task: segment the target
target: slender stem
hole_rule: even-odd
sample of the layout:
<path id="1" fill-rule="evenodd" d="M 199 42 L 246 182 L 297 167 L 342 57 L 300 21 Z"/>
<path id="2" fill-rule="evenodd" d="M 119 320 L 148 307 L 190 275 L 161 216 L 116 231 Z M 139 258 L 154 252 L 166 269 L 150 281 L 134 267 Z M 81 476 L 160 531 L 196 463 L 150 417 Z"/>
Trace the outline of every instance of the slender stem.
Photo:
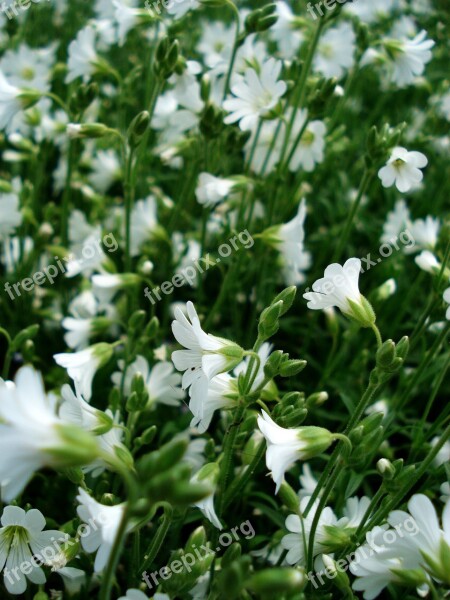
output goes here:
<path id="1" fill-rule="evenodd" d="M 225 491 L 231 471 L 234 446 L 240 422 L 246 408 L 241 404 L 235 413 L 233 421 L 228 430 L 225 436 L 225 439 L 223 443 L 224 452 L 219 479 L 219 490 L 220 496 L 218 504 L 219 508 L 219 517 L 221 516 L 225 507 Z"/>
<path id="2" fill-rule="evenodd" d="M 400 410 L 408 399 L 415 386 L 418 384 L 425 370 L 438 352 L 450 329 L 450 323 L 447 323 L 441 333 L 436 339 L 433 345 L 429 350 L 420 366 L 415 372 L 407 388 L 394 407 L 396 412 Z M 394 419 L 392 415 L 391 420 Z"/>
<path id="3" fill-rule="evenodd" d="M 155 535 L 147 550 L 144 555 L 144 559 L 138 570 L 138 574 L 141 574 L 149 568 L 160 550 L 171 524 L 173 515 L 173 508 L 168 502 L 162 503 L 164 512 L 161 522 Z"/>
<path id="4" fill-rule="evenodd" d="M 234 67 L 235 62 L 238 48 L 239 48 L 240 21 L 239 11 L 232 1 L 226 3 L 233 9 L 233 13 L 236 23 L 236 27 L 235 38 L 231 55 L 229 67 L 226 78 L 224 90 L 223 95 L 223 100 L 225 100 L 229 90 L 231 78 Z"/>
<path id="5" fill-rule="evenodd" d="M 317 25 L 313 38 L 309 47 L 307 56 L 302 68 L 300 79 L 295 92 L 292 114 L 288 124 L 280 158 L 280 165 L 284 164 L 283 163 L 291 133 L 294 125 L 297 112 L 303 105 L 306 94 L 306 84 L 314 56 L 321 34 L 324 24 L 323 19 L 319 19 Z"/>
<path id="6" fill-rule="evenodd" d="M 125 212 L 126 234 L 125 270 L 127 272 L 131 272 L 131 216 L 133 208 L 134 198 L 134 187 L 132 183 L 132 176 L 134 152 L 133 149 L 130 149 L 128 155 L 126 163 L 125 180 Z"/>
<path id="7" fill-rule="evenodd" d="M 102 577 L 102 582 L 99 594 L 99 600 L 110 600 L 115 571 L 123 548 L 125 537 L 130 515 L 130 510 L 128 502 L 125 508 L 109 559 L 106 570 Z"/>
<path id="8" fill-rule="evenodd" d="M 406 495 L 417 483 L 427 471 L 430 465 L 450 437 L 450 424 L 449 424 L 436 445 L 431 450 L 419 468 L 415 471 L 398 492 L 389 502 L 376 513 L 361 533 L 359 539 L 362 539 L 368 531 L 378 524 L 382 522 L 390 512 L 398 506 Z"/>
<path id="9" fill-rule="evenodd" d="M 10 349 L 11 343 L 11 338 L 9 334 L 4 328 L 0 327 L 0 334 L 1 334 L 5 337 L 7 341 L 7 345 L 4 364 L 3 367 L 2 376 L 5 381 L 7 379 L 11 362 L 11 353 Z"/>
<path id="10" fill-rule="evenodd" d="M 379 348 L 381 347 L 383 343 L 381 334 L 376 324 L 374 322 L 371 327 L 376 337 L 378 349 Z"/>
<path id="11" fill-rule="evenodd" d="M 373 175 L 372 171 L 366 168 L 363 175 L 360 185 L 357 197 L 353 203 L 345 225 L 343 233 L 339 241 L 334 257 L 334 261 L 338 262 L 341 256 L 343 250 L 346 246 L 353 223 L 363 197 L 371 181 Z"/>
<path id="12" fill-rule="evenodd" d="M 61 217 L 61 241 L 63 246 L 66 246 L 68 242 L 68 225 L 71 197 L 71 190 L 75 149 L 75 145 L 74 141 L 69 139 L 68 144 L 67 166 L 67 170 L 64 193 L 63 194 Z"/>
<path id="13" fill-rule="evenodd" d="M 224 502 L 224 510 L 231 503 L 241 490 L 243 490 L 249 481 L 264 456 L 266 448 L 266 442 L 264 440 L 260 442 L 252 461 L 243 474 L 239 479 L 235 480 L 225 495 Z"/>
<path id="14" fill-rule="evenodd" d="M 284 167 L 282 165 L 282 172 L 283 172 L 289 169 L 289 166 L 297 148 L 306 130 L 309 123 L 309 119 L 307 118 L 306 118 L 298 134 L 290 151 Z"/>
<path id="15" fill-rule="evenodd" d="M 366 408 L 382 385 L 370 384 L 370 382 L 367 388 L 360 400 L 344 431 L 344 435 L 348 437 L 348 435 L 359 422 Z M 309 501 L 304 513 L 305 518 L 307 516 L 325 483 L 331 474 L 344 446 L 343 442 L 341 440 L 336 446 L 325 469 L 322 474 L 316 487 Z"/>

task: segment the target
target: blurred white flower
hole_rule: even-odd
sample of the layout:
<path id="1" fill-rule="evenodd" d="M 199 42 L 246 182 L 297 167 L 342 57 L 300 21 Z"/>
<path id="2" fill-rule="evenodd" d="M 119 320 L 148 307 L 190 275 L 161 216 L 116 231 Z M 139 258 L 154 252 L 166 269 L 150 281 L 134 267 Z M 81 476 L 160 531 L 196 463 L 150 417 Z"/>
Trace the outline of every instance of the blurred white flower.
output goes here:
<path id="1" fill-rule="evenodd" d="M 335 77 L 339 79 L 344 75 L 346 70 L 350 69 L 353 65 L 356 46 L 356 36 L 350 23 L 344 22 L 335 27 L 328 29 L 319 41 L 317 52 L 314 57 L 314 69 L 328 78 Z"/>
<path id="2" fill-rule="evenodd" d="M 212 207 L 228 197 L 232 191 L 236 183 L 231 179 L 216 177 L 208 173 L 204 172 L 199 175 L 197 187 L 195 192 L 197 200 L 200 204 L 206 207 Z"/>
<path id="3" fill-rule="evenodd" d="M 431 48 L 436 44 L 433 40 L 427 39 L 427 32 L 423 30 L 411 40 L 406 39 L 400 40 L 389 40 L 385 42 L 385 47 L 393 62 L 393 72 L 391 76 L 392 81 L 400 87 L 404 87 L 413 83 L 417 77 L 423 74 L 426 64 L 431 60 L 432 56 Z"/>
<path id="4" fill-rule="evenodd" d="M 99 60 L 96 50 L 96 30 L 90 25 L 88 25 L 78 32 L 76 39 L 69 44 L 68 53 L 68 72 L 65 81 L 69 84 L 80 76 L 87 82 L 96 71 Z"/>

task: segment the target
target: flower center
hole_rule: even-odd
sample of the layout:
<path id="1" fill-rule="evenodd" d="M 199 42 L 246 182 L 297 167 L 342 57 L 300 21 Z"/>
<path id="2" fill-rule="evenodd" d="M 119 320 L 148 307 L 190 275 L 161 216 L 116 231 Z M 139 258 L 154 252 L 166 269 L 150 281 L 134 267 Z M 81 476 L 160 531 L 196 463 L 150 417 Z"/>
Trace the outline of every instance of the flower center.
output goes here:
<path id="1" fill-rule="evenodd" d="M 331 44 L 322 44 L 320 48 L 321 54 L 326 58 L 332 58 L 333 54 L 333 48 Z"/>
<path id="2" fill-rule="evenodd" d="M 21 76 L 24 80 L 29 81 L 33 80 L 35 73 L 33 69 L 29 67 L 25 67 L 21 72 Z"/>
<path id="3" fill-rule="evenodd" d="M 28 531 L 24 527 L 15 525 L 5 527 L 2 537 L 5 543 L 6 550 L 8 554 L 12 550 L 24 545 L 27 545 L 29 540 L 28 535 Z"/>
<path id="4" fill-rule="evenodd" d="M 395 160 L 394 160 L 392 164 L 396 169 L 400 169 L 405 163 L 405 161 L 399 158 Z"/>
<path id="5" fill-rule="evenodd" d="M 305 131 L 302 137 L 301 144 L 304 146 L 310 147 L 313 143 L 315 139 L 315 135 L 313 132 L 309 131 Z"/>

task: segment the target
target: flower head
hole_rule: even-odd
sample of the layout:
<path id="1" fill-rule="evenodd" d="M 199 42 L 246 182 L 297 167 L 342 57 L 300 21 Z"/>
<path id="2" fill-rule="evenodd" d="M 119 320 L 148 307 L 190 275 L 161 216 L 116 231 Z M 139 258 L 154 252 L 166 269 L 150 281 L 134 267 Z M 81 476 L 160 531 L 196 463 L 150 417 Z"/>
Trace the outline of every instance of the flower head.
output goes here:
<path id="1" fill-rule="evenodd" d="M 416 187 L 423 180 L 423 174 L 421 170 L 428 164 L 428 160 L 424 154 L 414 151 L 410 152 L 406 149 L 402 147 L 395 147 L 392 151 L 391 156 L 386 165 L 379 170 L 378 175 L 382 183 L 383 187 L 388 188 L 395 184 L 398 190 L 403 193 L 407 192 Z"/>
<path id="2" fill-rule="evenodd" d="M 287 84 L 283 81 L 278 81 L 282 66 L 280 61 L 271 58 L 262 64 L 260 75 L 252 68 L 247 69 L 244 77 L 232 86 L 231 90 L 235 98 L 228 98 L 223 104 L 224 109 L 230 113 L 223 121 L 227 124 L 238 122 L 241 130 L 250 130 L 255 128 L 259 118 L 265 118 L 275 108 L 279 100 L 287 90 Z"/>
<path id="3" fill-rule="evenodd" d="M 313 292 L 307 292 L 303 296 L 308 302 L 308 308 L 315 310 L 327 309 L 331 307 L 337 307 L 348 317 L 353 319 L 365 327 L 370 327 L 375 321 L 375 316 L 373 310 L 368 302 L 360 292 L 358 286 L 359 276 L 361 269 L 361 260 L 356 258 L 351 258 L 342 266 L 336 263 L 329 265 L 325 270 L 323 278 L 316 281 L 312 286 Z"/>
<path id="4" fill-rule="evenodd" d="M 302 427 L 294 429 L 287 429 L 277 425 L 265 411 L 262 411 L 262 416 L 258 416 L 258 425 L 267 442 L 266 462 L 267 468 L 271 471 L 273 480 L 276 484 L 276 494 L 278 492 L 284 477 L 285 472 L 298 460 L 307 460 L 327 449 L 333 441 L 333 436 L 328 430 L 317 427 Z"/>

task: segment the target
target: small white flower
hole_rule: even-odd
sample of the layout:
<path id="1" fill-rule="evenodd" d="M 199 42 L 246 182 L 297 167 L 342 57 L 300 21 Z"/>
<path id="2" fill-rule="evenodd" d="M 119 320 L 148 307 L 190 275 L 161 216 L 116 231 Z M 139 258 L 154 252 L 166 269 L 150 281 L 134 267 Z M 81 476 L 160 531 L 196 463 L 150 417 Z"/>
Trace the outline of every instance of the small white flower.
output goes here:
<path id="1" fill-rule="evenodd" d="M 156 230 L 158 225 L 157 210 L 157 204 L 154 196 L 149 196 L 144 200 L 138 200 L 134 205 L 131 216 L 131 256 L 135 257 L 139 255 L 143 244 L 152 237 Z"/>
<path id="2" fill-rule="evenodd" d="M 380 239 L 382 243 L 391 244 L 398 239 L 399 234 L 403 231 L 410 219 L 410 212 L 404 200 L 398 200 L 395 205 L 393 210 L 388 213 L 386 221 L 383 226 L 383 233 Z"/>
<path id="3" fill-rule="evenodd" d="M 144 592 L 143 592 L 138 589 L 134 588 L 129 588 L 131 589 L 128 589 L 125 596 L 121 596 L 118 600 L 148 600 L 148 598 Z M 156 599 L 156 597 L 160 594 L 155 594 L 152 599 Z"/>
<path id="4" fill-rule="evenodd" d="M 278 80 L 282 67 L 282 62 L 271 58 L 262 64 L 260 75 L 252 68 L 247 69 L 244 77 L 231 86 L 231 90 L 235 98 L 229 97 L 223 104 L 223 108 L 230 113 L 223 121 L 227 124 L 238 122 L 241 130 L 253 130 L 257 125 L 258 119 L 266 117 L 276 106 L 287 89 L 286 83 Z"/>
<path id="5" fill-rule="evenodd" d="M 89 291 L 84 291 L 75 298 L 69 305 L 69 312 L 71 316 L 63 319 L 61 324 L 66 331 L 64 339 L 68 347 L 77 351 L 85 349 L 89 344 L 89 339 L 93 332 L 93 323 L 94 319 L 97 315 L 98 307 L 98 302 L 93 293 Z"/>
<path id="6" fill-rule="evenodd" d="M 310 532 L 319 501 L 316 501 L 313 505 L 307 516 L 302 519 L 297 515 L 291 514 L 286 518 L 285 526 L 289 533 L 282 538 L 281 543 L 282 547 L 288 551 L 286 558 L 286 562 L 291 565 L 306 565 L 305 544 L 304 539 L 308 543 Z M 326 530 L 327 527 L 335 525 L 337 520 L 331 508 L 325 507 L 321 513 L 314 539 L 313 555 L 316 556 L 329 550 L 327 543 L 328 536 Z M 311 498 L 305 497 L 300 500 L 300 512 L 303 514 Z"/>
<path id="7" fill-rule="evenodd" d="M 16 114 L 37 102 L 40 96 L 39 92 L 35 90 L 30 90 L 20 89 L 10 84 L 5 77 L 2 71 L 0 69 L 0 130 L 4 129 L 9 125 Z"/>
<path id="8" fill-rule="evenodd" d="M 74 393 L 70 386 L 67 384 L 61 388 L 62 403 L 59 409 L 59 417 L 65 421 L 72 423 L 85 430 L 97 435 L 105 433 L 112 428 L 113 422 L 111 418 L 101 411 L 91 406 L 83 399 L 81 395 Z"/>
<path id="9" fill-rule="evenodd" d="M 17 506 L 6 506 L 3 511 L 1 519 L 0 538 L 0 571 L 4 569 L 4 585 L 9 593 L 15 595 L 24 594 L 27 587 L 27 578 L 32 584 L 43 585 L 47 581 L 44 572 L 40 566 L 35 566 L 35 563 L 46 564 L 50 558 L 49 549 L 53 555 L 57 553 L 53 545 L 56 540 L 62 542 L 66 539 L 58 530 L 43 531 L 47 521 L 39 510 L 33 509 L 26 511 Z M 22 563 L 31 566 L 31 571 L 25 575 L 25 569 L 21 568 Z M 37 560 L 32 561 L 34 555 Z"/>
<path id="10" fill-rule="evenodd" d="M 121 175 L 121 165 L 116 153 L 114 150 L 99 150 L 91 161 L 91 165 L 92 172 L 88 175 L 88 179 L 94 189 L 100 193 L 105 193 L 114 182 L 120 179 Z"/>
<path id="11" fill-rule="evenodd" d="M 132 6 L 124 0 L 113 0 L 113 4 L 115 8 L 114 16 L 118 26 L 119 45 L 124 45 L 126 37 L 129 31 L 137 25 L 140 15 L 140 11 Z"/>
<path id="12" fill-rule="evenodd" d="M 20 210 L 19 198 L 17 194 L 13 193 L 0 193 L 0 240 L 3 240 L 13 234 L 15 229 L 20 226 L 23 220 L 23 216 Z"/>
<path id="13" fill-rule="evenodd" d="M 408 222 L 408 228 L 412 237 L 415 242 L 413 246 L 405 247 L 405 253 L 412 253 L 421 249 L 430 250 L 434 250 L 437 244 L 440 227 L 440 221 L 437 219 L 427 215 L 426 219 L 416 219 L 418 220 Z"/>
<path id="14" fill-rule="evenodd" d="M 200 433 L 204 433 L 208 429 L 215 411 L 221 409 L 234 409 L 237 405 L 237 400 L 238 396 L 236 379 L 225 373 L 215 376 L 210 380 L 203 374 L 196 378 L 190 386 L 189 391 L 190 398 L 189 407 L 194 416 L 190 424 L 191 427 L 197 428 Z"/>
<path id="15" fill-rule="evenodd" d="M 447 308 L 446 315 L 446 319 L 450 321 L 450 288 L 447 288 L 444 292 L 443 297 L 444 301 L 449 305 Z"/>
<path id="16" fill-rule="evenodd" d="M 46 395 L 41 375 L 30 367 L 22 367 L 17 374 L 15 384 L 0 385 L 0 480 L 1 494 L 4 501 L 10 501 L 19 495 L 32 477 L 34 472 L 45 466 L 56 468 L 86 464 L 90 462 L 96 457 L 98 450 L 95 440 L 79 428 L 68 424 L 56 415 L 56 399 Z M 78 438 L 75 445 L 74 438 Z"/>
<path id="17" fill-rule="evenodd" d="M 79 77 L 83 77 L 84 81 L 88 81 L 92 75 L 96 72 L 99 59 L 96 50 L 96 31 L 90 24 L 79 31 L 76 38 L 69 44 L 68 53 L 68 73 L 65 79 L 66 83 L 70 83 Z"/>
<path id="18" fill-rule="evenodd" d="M 282 255 L 284 266 L 283 265 L 284 280 L 286 285 L 299 285 L 305 280 L 304 273 L 310 266 L 311 262 L 311 254 L 304 249 L 304 240 L 305 236 L 304 223 L 306 216 L 306 202 L 304 199 L 300 202 L 296 216 L 290 221 L 279 228 L 277 234 L 280 241 L 276 246 Z"/>
<path id="19" fill-rule="evenodd" d="M 441 265 L 433 253 L 429 251 L 425 250 L 420 253 L 415 259 L 415 263 L 424 271 L 432 274 L 436 274 L 440 271 Z"/>
<path id="20" fill-rule="evenodd" d="M 312 287 L 313 292 L 307 292 L 303 296 L 308 302 L 308 308 L 315 310 L 327 309 L 331 307 L 336 307 L 340 309 L 342 313 L 351 318 L 357 320 L 362 326 L 369 327 L 375 322 L 375 316 L 370 305 L 360 292 L 358 284 L 361 267 L 361 260 L 356 258 L 351 258 L 342 266 L 336 263 L 329 265 L 325 270 L 323 278 L 315 281 Z"/>
<path id="21" fill-rule="evenodd" d="M 283 58 L 291 60 L 296 55 L 303 40 L 303 36 L 301 32 L 296 29 L 296 19 L 295 15 L 287 2 L 280 0 L 276 3 L 276 14 L 278 18 L 276 23 L 271 27 L 269 31 L 271 38 L 275 40 Z"/>
<path id="22" fill-rule="evenodd" d="M 232 191 L 235 184 L 234 180 L 216 177 L 208 173 L 202 172 L 199 176 L 197 187 L 195 192 L 197 200 L 200 204 L 206 207 L 212 207 L 228 197 Z"/>
<path id="23" fill-rule="evenodd" d="M 173 352 L 172 361 L 177 369 L 184 372 L 182 386 L 186 390 L 201 374 L 201 370 L 209 380 L 220 373 L 231 370 L 242 360 L 243 350 L 236 344 L 228 340 L 220 338 L 204 332 L 201 327 L 198 315 L 192 302 L 187 302 L 186 307 L 187 317 L 179 307 L 175 307 L 175 319 L 172 324 L 172 329 L 175 339 L 187 349 Z"/>
<path id="24" fill-rule="evenodd" d="M 60 366 L 66 369 L 70 378 L 74 381 L 76 390 L 84 398 L 89 401 L 92 395 L 92 381 L 98 369 L 109 361 L 113 351 L 111 345 L 104 343 L 99 343 L 76 353 L 68 354 L 61 353 L 54 355 L 55 362 Z"/>
<path id="25" fill-rule="evenodd" d="M 391 156 L 386 165 L 379 170 L 378 175 L 384 187 L 387 188 L 395 184 L 398 190 L 403 193 L 407 192 L 414 188 L 416 188 L 423 178 L 422 169 L 427 166 L 428 161 L 425 155 L 419 152 L 414 151 L 410 152 L 406 149 L 402 147 L 395 147 L 392 152 Z"/>
<path id="26" fill-rule="evenodd" d="M 329 29 L 322 37 L 319 42 L 318 50 L 314 58 L 314 69 L 328 78 L 335 77 L 339 79 L 344 75 L 345 71 L 352 67 L 354 62 L 354 55 L 356 47 L 356 37 L 352 25 L 346 22 L 342 22 L 339 26 Z"/>
<path id="27" fill-rule="evenodd" d="M 220 471 L 219 465 L 216 463 L 210 463 L 203 466 L 191 479 L 191 483 L 206 483 L 210 484 L 213 490 L 212 493 L 200 501 L 194 504 L 211 523 L 215 527 L 220 530 L 224 528 L 223 527 L 216 513 L 214 503 L 215 489 L 218 482 Z"/>
<path id="28" fill-rule="evenodd" d="M 324 158 L 326 128 L 325 124 L 319 120 L 309 121 L 305 129 L 289 163 L 289 170 L 296 173 L 301 167 L 307 172 L 312 172 L 317 164 L 320 164 Z M 290 146 L 288 146 L 289 153 L 307 118 L 307 110 L 299 110 L 292 131 Z"/>
<path id="29" fill-rule="evenodd" d="M 298 460 L 307 460 L 328 448 L 333 440 L 333 436 L 328 430 L 317 427 L 303 427 L 292 429 L 288 429 L 281 427 L 275 423 L 267 413 L 263 409 L 262 416 L 258 416 L 258 425 L 267 442 L 266 462 L 267 468 L 271 471 L 272 477 L 276 485 L 276 494 L 278 492 L 283 480 L 285 472 Z"/>
<path id="30" fill-rule="evenodd" d="M 435 46 L 434 40 L 426 39 L 428 33 L 424 29 L 420 33 L 411 40 L 389 40 L 384 43 L 389 56 L 393 59 L 393 71 L 391 77 L 392 81 L 400 87 L 404 87 L 413 83 L 417 77 L 423 74 L 426 64 L 431 61 L 432 55 L 431 49 Z"/>
<path id="31" fill-rule="evenodd" d="M 434 459 L 433 464 L 437 467 L 441 466 L 441 465 L 450 463 L 450 441 L 447 441 L 440 450 Z M 435 437 L 430 441 L 432 449 L 438 442 L 440 437 Z"/>
<path id="32" fill-rule="evenodd" d="M 120 389 L 123 381 L 123 388 L 126 395 L 130 395 L 132 380 L 136 374 L 142 374 L 149 397 L 148 407 L 157 404 L 164 404 L 170 406 L 178 406 L 181 400 L 185 396 L 184 392 L 180 389 L 181 379 L 181 375 L 175 372 L 172 363 L 168 362 L 157 362 L 151 369 L 147 361 L 143 356 L 138 355 L 135 361 L 127 367 L 125 377 L 123 380 L 123 371 L 125 364 L 123 360 L 119 360 L 118 364 L 121 371 L 113 373 L 111 378 L 113 383 Z"/>
<path id="33" fill-rule="evenodd" d="M 89 553 L 97 552 L 94 564 L 94 569 L 96 573 L 103 571 L 108 562 L 123 516 L 126 505 L 123 503 L 118 505 L 110 506 L 102 505 L 95 500 L 83 489 L 79 487 L 79 493 L 77 500 L 79 504 L 77 512 L 81 520 L 85 523 L 90 526 L 89 533 L 81 538 L 81 543 L 84 550 Z"/>

